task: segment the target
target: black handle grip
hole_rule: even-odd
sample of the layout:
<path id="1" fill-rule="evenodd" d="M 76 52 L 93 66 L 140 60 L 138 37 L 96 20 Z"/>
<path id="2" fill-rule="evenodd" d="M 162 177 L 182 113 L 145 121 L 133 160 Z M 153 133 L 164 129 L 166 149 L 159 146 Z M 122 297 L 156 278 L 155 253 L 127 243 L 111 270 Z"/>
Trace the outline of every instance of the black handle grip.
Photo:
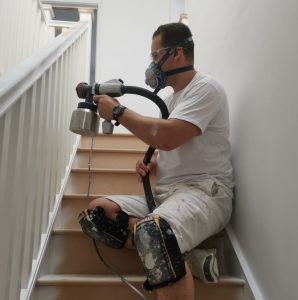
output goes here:
<path id="1" fill-rule="evenodd" d="M 82 82 L 80 83 L 76 86 L 76 88 L 77 96 L 82 99 L 84 99 L 91 95 L 92 93 L 92 86 L 87 83 L 83 82 Z"/>

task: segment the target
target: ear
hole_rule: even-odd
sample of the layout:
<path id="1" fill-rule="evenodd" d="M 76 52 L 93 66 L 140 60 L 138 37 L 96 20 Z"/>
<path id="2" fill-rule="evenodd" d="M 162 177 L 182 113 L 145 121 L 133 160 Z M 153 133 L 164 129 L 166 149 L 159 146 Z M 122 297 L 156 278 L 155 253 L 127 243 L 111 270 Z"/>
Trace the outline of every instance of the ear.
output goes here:
<path id="1" fill-rule="evenodd" d="M 173 57 L 175 60 L 180 59 L 181 59 L 181 58 L 183 54 L 183 48 L 181 47 L 177 47 L 174 52 Z"/>

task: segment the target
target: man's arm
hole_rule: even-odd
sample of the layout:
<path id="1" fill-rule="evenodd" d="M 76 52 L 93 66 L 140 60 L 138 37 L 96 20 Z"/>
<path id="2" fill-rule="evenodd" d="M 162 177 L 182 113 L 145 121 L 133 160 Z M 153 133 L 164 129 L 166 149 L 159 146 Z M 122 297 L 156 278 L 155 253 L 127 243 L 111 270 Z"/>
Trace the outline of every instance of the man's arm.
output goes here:
<path id="1" fill-rule="evenodd" d="M 179 119 L 168 119 L 168 120 L 149 117 L 145 117 L 127 108 L 119 118 L 119 122 L 135 135 L 147 144 L 155 148 L 168 151 L 176 148 L 183 144 L 195 136 L 201 134 L 201 130 L 193 124 Z M 112 110 L 119 102 L 115 99 L 105 95 L 103 95 L 94 97 L 94 102 L 98 103 L 100 116 L 106 119 L 112 119 Z"/>
<path id="2" fill-rule="evenodd" d="M 169 120 L 147 117 L 142 116 L 129 109 L 126 109 L 123 114 L 119 119 L 119 121 L 122 125 L 128 129 L 135 135 L 149 145 L 155 148 L 168 151 L 176 148 L 183 144 L 192 138 L 200 133 L 199 128 L 191 123 L 184 121 L 176 119 L 167 119 Z"/>

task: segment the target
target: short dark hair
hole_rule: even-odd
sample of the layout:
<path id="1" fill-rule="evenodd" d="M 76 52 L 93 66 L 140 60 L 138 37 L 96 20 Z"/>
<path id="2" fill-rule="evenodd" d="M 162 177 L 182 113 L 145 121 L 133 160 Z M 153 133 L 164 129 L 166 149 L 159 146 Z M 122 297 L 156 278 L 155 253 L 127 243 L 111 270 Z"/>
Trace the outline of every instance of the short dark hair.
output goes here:
<path id="1" fill-rule="evenodd" d="M 152 38 L 153 38 L 159 35 L 161 36 L 161 43 L 162 47 L 170 47 L 174 46 L 180 42 L 190 37 L 192 37 L 192 34 L 189 28 L 189 27 L 182 23 L 170 23 L 168 24 L 160 25 L 157 29 L 153 34 Z M 194 44 L 192 41 L 187 44 L 183 46 L 183 51 L 185 56 L 187 60 L 193 61 L 194 59 Z"/>

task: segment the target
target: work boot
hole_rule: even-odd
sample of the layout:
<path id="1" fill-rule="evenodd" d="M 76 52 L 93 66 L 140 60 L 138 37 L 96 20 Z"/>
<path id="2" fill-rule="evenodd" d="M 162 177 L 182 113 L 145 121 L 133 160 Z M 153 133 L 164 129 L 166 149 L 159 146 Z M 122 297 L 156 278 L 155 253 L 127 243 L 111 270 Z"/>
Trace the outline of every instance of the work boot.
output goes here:
<path id="1" fill-rule="evenodd" d="M 218 265 L 216 253 L 216 249 L 203 249 L 195 248 L 186 254 L 186 259 L 189 263 L 189 266 L 193 277 L 201 280 L 205 283 L 217 283 L 219 276 Z"/>

